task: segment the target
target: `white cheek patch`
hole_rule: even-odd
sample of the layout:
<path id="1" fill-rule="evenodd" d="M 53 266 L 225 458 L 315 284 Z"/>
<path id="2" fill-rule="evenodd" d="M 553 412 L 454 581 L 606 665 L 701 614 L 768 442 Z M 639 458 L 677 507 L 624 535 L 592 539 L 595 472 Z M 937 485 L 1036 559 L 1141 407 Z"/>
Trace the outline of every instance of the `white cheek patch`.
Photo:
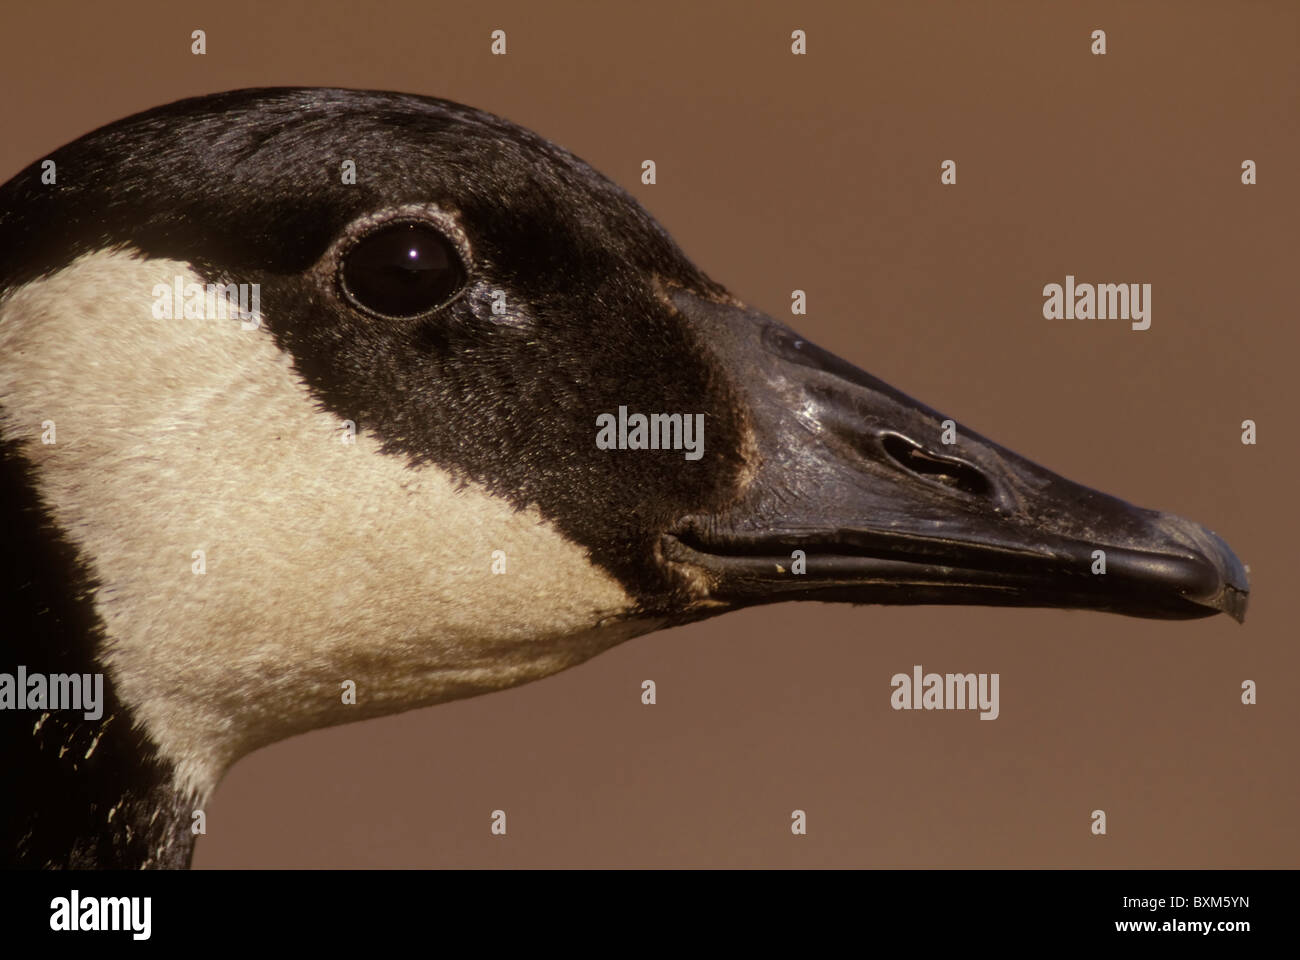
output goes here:
<path id="1" fill-rule="evenodd" d="M 462 488 L 438 467 L 411 468 L 362 431 L 348 444 L 345 422 L 321 410 L 265 327 L 228 319 L 154 318 L 154 285 L 202 282 L 186 264 L 115 251 L 86 255 L 56 274 L 18 288 L 0 302 L 0 428 L 34 464 L 40 497 L 102 584 L 94 599 L 110 638 L 102 655 L 118 693 L 177 770 L 178 787 L 202 795 L 239 754 L 293 733 L 514 685 L 563 669 L 658 624 L 621 620 L 635 605 L 621 586 L 531 508 L 520 511 L 474 484 Z M 344 681 L 356 683 L 356 706 L 342 704 Z M 54 422 L 56 443 L 42 444 L 43 423 Z"/>

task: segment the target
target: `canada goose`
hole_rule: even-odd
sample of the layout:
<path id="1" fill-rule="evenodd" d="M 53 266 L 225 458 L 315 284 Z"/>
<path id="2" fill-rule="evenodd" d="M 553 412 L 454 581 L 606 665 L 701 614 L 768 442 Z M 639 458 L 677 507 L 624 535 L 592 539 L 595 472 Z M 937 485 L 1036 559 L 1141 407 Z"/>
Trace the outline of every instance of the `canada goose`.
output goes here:
<path id="1" fill-rule="evenodd" d="M 12 864 L 60 867 L 186 867 L 192 851 L 191 815 L 240 755 L 297 732 L 510 687 L 561 670 L 636 635 L 758 603 L 795 599 L 874 603 L 952 603 L 1089 608 L 1150 617 L 1245 616 L 1248 578 L 1227 544 L 1201 526 L 1072 484 L 954 423 L 925 407 L 740 302 L 694 267 L 634 199 L 572 155 L 500 118 L 443 100 L 391 93 L 298 88 L 245 90 L 181 101 L 108 125 L 38 161 L 0 188 L 0 461 L 9 545 L 1 590 L 9 702 L 0 719 L 11 778 L 4 819 Z M 28 677 L 103 675 L 100 717 L 34 698 Z"/>

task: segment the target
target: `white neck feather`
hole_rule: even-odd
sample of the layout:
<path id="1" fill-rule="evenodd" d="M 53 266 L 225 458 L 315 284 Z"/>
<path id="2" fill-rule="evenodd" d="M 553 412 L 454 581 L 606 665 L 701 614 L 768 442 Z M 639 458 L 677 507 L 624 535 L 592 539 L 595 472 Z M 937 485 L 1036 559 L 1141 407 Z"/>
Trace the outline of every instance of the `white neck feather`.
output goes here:
<path id="1" fill-rule="evenodd" d="M 0 304 L 0 427 L 35 465 L 40 496 L 102 584 L 93 599 L 110 638 L 101 655 L 117 691 L 178 771 L 176 788 L 204 796 L 231 762 L 251 749 L 297 732 L 506 687 L 556 672 L 658 624 L 620 621 L 634 606 L 624 589 L 531 508 L 520 512 L 475 484 L 462 486 L 438 467 L 410 468 L 402 458 L 385 455 L 364 431 L 345 445 L 343 421 L 320 408 L 265 328 L 245 330 L 237 319 L 155 319 L 152 309 L 156 284 L 202 283 L 187 264 L 116 251 L 86 255 L 58 273 L 12 291 Z M 342 703 L 343 683 L 356 682 L 356 706 Z M 54 421 L 56 443 L 42 444 L 42 423 Z M 505 552 L 506 573 L 493 573 L 493 551 Z M 196 550 L 205 551 L 206 573 L 192 572 Z"/>

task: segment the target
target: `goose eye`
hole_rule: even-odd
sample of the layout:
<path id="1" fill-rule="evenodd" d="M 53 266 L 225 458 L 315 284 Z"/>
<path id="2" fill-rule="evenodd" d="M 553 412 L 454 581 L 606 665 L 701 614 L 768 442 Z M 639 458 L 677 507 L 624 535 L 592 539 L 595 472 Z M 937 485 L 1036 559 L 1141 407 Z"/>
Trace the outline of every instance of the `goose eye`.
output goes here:
<path id="1" fill-rule="evenodd" d="M 458 291 L 465 281 L 465 270 L 451 242 L 436 229 L 421 223 L 398 223 L 381 227 L 357 241 L 345 255 L 340 274 L 344 293 L 351 301 L 365 310 L 386 317 L 405 318 L 427 313 L 445 303 Z"/>

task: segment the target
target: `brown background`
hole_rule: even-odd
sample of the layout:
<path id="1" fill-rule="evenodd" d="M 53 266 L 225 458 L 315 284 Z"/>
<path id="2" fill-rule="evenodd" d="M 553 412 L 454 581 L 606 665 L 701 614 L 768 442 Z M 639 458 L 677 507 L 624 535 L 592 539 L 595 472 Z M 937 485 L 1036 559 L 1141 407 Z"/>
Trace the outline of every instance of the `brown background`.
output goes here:
<path id="1" fill-rule="evenodd" d="M 298 737 L 241 760 L 212 799 L 196 866 L 1054 865 L 1297 866 L 1297 734 L 1296 532 L 1296 268 L 1300 7 L 1293 3 L 759 4 L 482 4 L 268 4 L 228 1 L 187 5 L 7 5 L 0 40 L 4 103 L 0 182 L 46 152 L 110 120 L 184 96 L 268 83 L 368 87 L 444 96 L 507 116 L 571 149 L 634 193 L 707 271 L 749 302 L 788 320 L 790 290 L 808 290 L 810 313 L 794 324 L 813 339 L 977 430 L 1080 482 L 1201 521 L 1221 533 L 1253 570 L 1250 619 L 1167 623 L 1080 612 L 782 605 L 637 639 L 577 669 L 513 691 Z M 918 663 L 935 670 L 1001 673 L 1001 716 L 891 711 L 889 677 Z M 1069 272 L 1084 280 L 1153 283 L 1153 328 L 1134 334 L 1123 321 L 1044 321 L 1040 288 Z M 509 56 L 489 57 L 489 32 L 508 30 Z M 809 836 L 790 836 L 791 809 L 809 811 Z M 488 834 L 492 809 L 509 812 L 508 838 Z M 808 31 L 809 55 L 789 55 L 792 28 Z M 1259 706 L 1239 704 L 1242 679 L 1259 682 Z M 208 55 L 189 55 L 189 32 L 207 29 Z M 939 186 L 939 163 L 957 160 L 958 186 Z M 1109 54 L 1090 56 L 1090 30 L 1107 30 Z M 1092 809 L 1108 811 L 1109 836 L 1090 835 Z M 1238 442 L 1245 417 L 1259 422 L 1259 446 Z M 1259 186 L 1240 185 L 1240 162 L 1258 162 Z M 640 185 L 639 163 L 657 160 L 659 184 Z M 644 678 L 658 681 L 658 706 L 639 703 Z"/>

